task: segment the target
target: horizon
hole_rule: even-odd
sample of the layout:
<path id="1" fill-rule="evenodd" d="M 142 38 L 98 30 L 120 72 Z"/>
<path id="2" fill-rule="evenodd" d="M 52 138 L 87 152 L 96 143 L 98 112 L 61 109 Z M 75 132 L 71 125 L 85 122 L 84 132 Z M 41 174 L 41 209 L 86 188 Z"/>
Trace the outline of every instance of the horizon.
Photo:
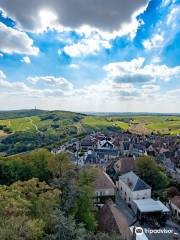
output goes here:
<path id="1" fill-rule="evenodd" d="M 136 111 L 132 112 L 123 112 L 105 111 L 107 112 L 101 111 L 74 111 L 62 109 L 44 109 L 34 108 L 31 108 L 27 109 L 17 109 L 1 110 L 0 108 L 0 112 L 4 112 L 19 111 L 32 111 L 30 110 L 44 111 L 57 112 L 55 111 L 69 112 L 73 112 L 83 114 L 96 115 L 101 114 L 99 115 L 111 114 L 130 115 L 138 114 L 139 115 L 156 115 L 180 115 L 180 112 L 140 112 Z"/>
<path id="2" fill-rule="evenodd" d="M 163 113 L 170 112 L 174 113 L 180 111 L 179 105 L 180 99 L 180 37 L 179 29 L 180 17 L 180 7 L 177 0 L 138 0 L 130 1 L 116 0 L 99 2 L 97 6 L 96 0 L 91 0 L 85 6 L 82 0 L 77 1 L 76 5 L 67 0 L 53 1 L 40 1 L 32 0 L 28 4 L 21 0 L 9 1 L 0 0 L 0 109 L 21 109 L 36 106 L 42 109 L 65 109 L 69 111 L 80 112 L 130 112 L 159 112 Z M 16 7 L 21 3 L 21 8 Z"/>

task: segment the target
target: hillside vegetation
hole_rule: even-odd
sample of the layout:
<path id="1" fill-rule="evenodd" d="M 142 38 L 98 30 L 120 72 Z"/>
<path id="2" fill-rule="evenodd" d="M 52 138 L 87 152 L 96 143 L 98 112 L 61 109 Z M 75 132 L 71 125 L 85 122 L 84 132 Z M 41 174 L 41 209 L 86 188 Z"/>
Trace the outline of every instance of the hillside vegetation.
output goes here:
<path id="1" fill-rule="evenodd" d="M 94 131 L 101 131 L 106 132 L 110 131 L 116 133 L 125 131 L 129 131 L 136 134 L 151 134 L 152 132 L 156 134 L 174 134 L 172 135 L 180 134 L 180 116 L 142 116 L 138 115 L 120 116 L 93 116 L 77 113 L 62 111 L 53 111 L 31 110 L 0 112 L 0 155 L 9 155 L 24 152 L 43 147 L 48 146 L 51 148 L 59 145 L 60 144 L 73 138 L 80 138 Z"/>

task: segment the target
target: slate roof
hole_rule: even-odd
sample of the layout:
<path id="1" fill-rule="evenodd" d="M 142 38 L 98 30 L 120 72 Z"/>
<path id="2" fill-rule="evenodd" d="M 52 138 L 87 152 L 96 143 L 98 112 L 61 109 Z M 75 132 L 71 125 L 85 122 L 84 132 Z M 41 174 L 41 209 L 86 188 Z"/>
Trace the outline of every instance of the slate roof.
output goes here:
<path id="1" fill-rule="evenodd" d="M 142 190 L 151 189 L 151 187 L 140 178 L 133 172 L 132 171 L 127 173 L 119 177 L 119 179 L 125 183 L 125 184 L 129 186 L 129 188 L 133 191 L 138 191 Z"/>
<path id="2" fill-rule="evenodd" d="M 139 149 L 137 150 L 145 151 L 145 146 L 141 144 L 133 144 L 133 149 Z"/>
<path id="3" fill-rule="evenodd" d="M 120 153 L 119 152 L 117 149 L 107 149 L 103 148 L 101 149 L 95 149 L 95 152 L 98 154 L 107 154 L 111 155 L 116 156 Z"/>
<path id="4" fill-rule="evenodd" d="M 111 148 L 112 149 L 114 147 L 112 143 L 109 141 L 105 141 L 102 145 L 101 147 L 104 148 Z"/>
<path id="5" fill-rule="evenodd" d="M 124 150 L 129 150 L 130 146 L 131 143 L 126 141 L 124 142 L 123 143 Z"/>
<path id="6" fill-rule="evenodd" d="M 96 156 L 93 154 L 88 154 L 85 161 L 87 163 L 96 163 Z"/>

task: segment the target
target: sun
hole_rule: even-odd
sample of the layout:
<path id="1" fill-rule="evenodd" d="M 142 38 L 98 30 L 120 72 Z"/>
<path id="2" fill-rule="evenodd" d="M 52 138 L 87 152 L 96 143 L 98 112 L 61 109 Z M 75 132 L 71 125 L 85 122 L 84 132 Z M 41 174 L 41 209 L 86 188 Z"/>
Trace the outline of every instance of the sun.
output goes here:
<path id="1" fill-rule="evenodd" d="M 53 12 L 52 11 L 47 9 L 42 9 L 44 10 L 40 10 L 39 15 L 41 23 L 41 25 L 44 27 L 48 27 L 55 23 L 57 19 L 57 15 Z"/>

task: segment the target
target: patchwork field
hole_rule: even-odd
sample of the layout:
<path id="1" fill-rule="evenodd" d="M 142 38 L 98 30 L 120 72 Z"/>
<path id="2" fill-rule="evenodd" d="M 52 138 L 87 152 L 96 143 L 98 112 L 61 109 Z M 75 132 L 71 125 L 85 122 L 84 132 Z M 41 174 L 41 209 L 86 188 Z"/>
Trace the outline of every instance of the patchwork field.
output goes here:
<path id="1" fill-rule="evenodd" d="M 149 134 L 153 133 L 162 134 L 168 134 L 175 135 L 180 134 L 180 116 L 155 116 L 149 115 L 145 116 L 137 115 L 138 116 L 132 115 L 124 116 L 120 115 L 112 116 L 100 116 L 88 115 L 70 112 L 58 111 L 54 111 L 26 110 L 21 111 L 5 112 L 0 112 L 0 155 L 11 155 L 17 153 L 29 151 L 44 146 L 50 146 L 55 147 L 64 142 L 75 138 L 84 136 L 93 131 L 110 131 L 116 133 L 118 132 L 127 131 L 138 134 Z"/>
<path id="2" fill-rule="evenodd" d="M 106 128 L 112 126 L 114 126 L 120 128 L 125 131 L 128 130 L 133 133 L 142 134 L 148 134 L 152 133 L 167 134 L 175 135 L 180 134 L 180 116 L 122 116 L 124 117 L 118 116 L 106 117 L 86 116 L 81 121 L 83 125 L 98 129 L 99 128 Z"/>
<path id="3" fill-rule="evenodd" d="M 169 134 L 173 135 L 180 134 L 180 116 L 137 116 L 139 117 L 135 117 L 132 121 L 131 124 L 135 125 L 136 124 L 141 124 L 147 129 L 151 132 L 163 134 Z"/>

